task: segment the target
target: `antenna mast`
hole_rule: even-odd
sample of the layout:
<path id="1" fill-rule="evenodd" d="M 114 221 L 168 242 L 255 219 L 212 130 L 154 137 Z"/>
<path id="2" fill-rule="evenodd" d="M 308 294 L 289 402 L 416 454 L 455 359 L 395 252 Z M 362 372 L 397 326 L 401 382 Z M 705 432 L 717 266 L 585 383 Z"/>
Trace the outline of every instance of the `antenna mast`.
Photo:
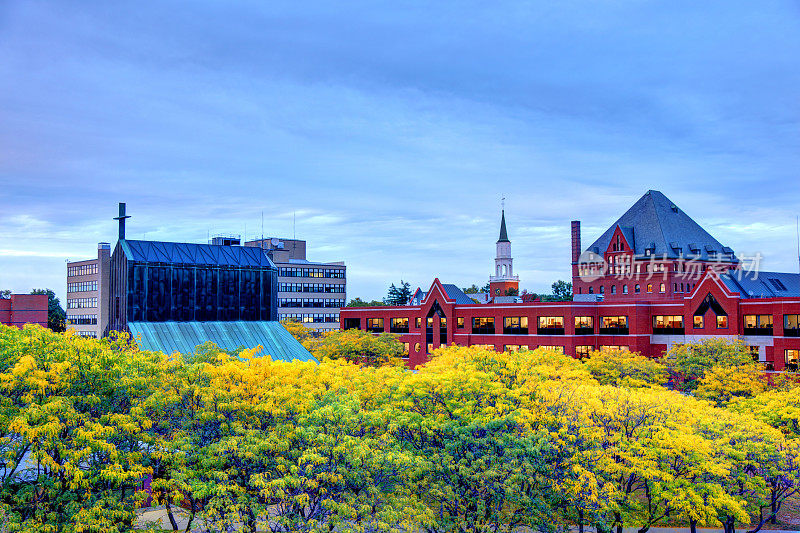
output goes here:
<path id="1" fill-rule="evenodd" d="M 261 241 L 260 246 L 263 250 L 264 246 L 264 214 L 262 209 L 261 214 Z"/>
<path id="2" fill-rule="evenodd" d="M 799 273 L 800 271 L 800 216 L 797 216 L 796 219 L 797 236 L 798 258 L 798 263 Z"/>

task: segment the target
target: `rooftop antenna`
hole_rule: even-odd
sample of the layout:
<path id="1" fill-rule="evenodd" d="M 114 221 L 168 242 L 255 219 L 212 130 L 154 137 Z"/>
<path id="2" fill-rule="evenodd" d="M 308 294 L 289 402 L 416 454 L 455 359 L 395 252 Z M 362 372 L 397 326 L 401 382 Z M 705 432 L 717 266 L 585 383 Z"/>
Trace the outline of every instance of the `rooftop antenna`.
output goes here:
<path id="1" fill-rule="evenodd" d="M 800 271 L 800 216 L 797 216 L 796 219 L 797 236 L 798 258 L 798 263 L 799 273 Z"/>
<path id="2" fill-rule="evenodd" d="M 261 214 L 261 240 L 260 247 L 263 248 L 264 246 L 264 214 L 262 209 Z"/>
<path id="3" fill-rule="evenodd" d="M 296 211 L 294 211 L 293 214 L 293 240 L 296 240 Z"/>

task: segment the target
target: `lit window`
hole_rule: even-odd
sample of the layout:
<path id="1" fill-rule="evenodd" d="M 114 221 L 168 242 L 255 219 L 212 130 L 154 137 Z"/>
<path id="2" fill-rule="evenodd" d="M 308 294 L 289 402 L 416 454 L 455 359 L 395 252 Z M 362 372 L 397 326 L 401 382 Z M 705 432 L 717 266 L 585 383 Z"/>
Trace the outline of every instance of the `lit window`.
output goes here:
<path id="1" fill-rule="evenodd" d="M 647 284 L 646 292 L 648 293 L 652 293 L 653 291 L 653 285 L 651 284 Z"/>
<path id="2" fill-rule="evenodd" d="M 717 330 L 718 329 L 726 329 L 728 326 L 728 317 L 724 315 L 721 315 L 716 317 Z"/>
<path id="3" fill-rule="evenodd" d="M 660 293 L 665 293 L 666 291 L 666 285 L 663 283 L 661 283 L 660 286 Z"/>
<path id="4" fill-rule="evenodd" d="M 415 343 L 415 347 L 414 348 L 415 352 L 419 352 L 421 348 L 421 347 L 420 343 Z"/>
<path id="5" fill-rule="evenodd" d="M 704 317 L 702 316 L 694 316 L 693 319 L 693 325 L 694 329 L 702 329 L 704 326 Z"/>
<path id="6" fill-rule="evenodd" d="M 462 329 L 465 327 L 465 321 L 464 317 L 457 317 L 457 328 Z"/>

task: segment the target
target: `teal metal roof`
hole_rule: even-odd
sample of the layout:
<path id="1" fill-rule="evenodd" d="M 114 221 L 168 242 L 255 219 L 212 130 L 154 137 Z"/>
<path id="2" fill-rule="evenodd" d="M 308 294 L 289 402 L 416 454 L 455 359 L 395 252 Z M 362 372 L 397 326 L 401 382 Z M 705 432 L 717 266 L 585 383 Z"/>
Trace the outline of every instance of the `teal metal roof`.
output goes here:
<path id="1" fill-rule="evenodd" d="M 241 347 L 250 349 L 262 345 L 261 355 L 268 355 L 275 361 L 318 361 L 277 321 L 234 321 L 228 322 L 212 321 L 210 322 L 128 322 L 128 328 L 141 350 L 158 351 L 168 354 L 176 352 L 184 354 L 193 353 L 198 345 L 211 341 L 224 350 L 235 350 Z"/>

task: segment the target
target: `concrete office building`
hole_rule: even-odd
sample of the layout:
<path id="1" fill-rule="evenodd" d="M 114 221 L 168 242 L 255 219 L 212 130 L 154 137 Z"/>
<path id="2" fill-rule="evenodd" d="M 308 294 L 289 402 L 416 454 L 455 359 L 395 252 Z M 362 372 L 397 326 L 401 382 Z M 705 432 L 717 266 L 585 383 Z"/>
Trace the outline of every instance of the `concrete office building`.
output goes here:
<path id="1" fill-rule="evenodd" d="M 75 330 L 79 335 L 98 338 L 102 337 L 108 323 L 108 304 L 110 257 L 110 243 L 98 243 L 97 258 L 71 262 L 67 262 L 67 277 L 66 324 L 67 328 Z"/>
<path id="2" fill-rule="evenodd" d="M 339 328 L 339 310 L 346 305 L 346 268 L 344 262 L 312 262 L 306 259 L 306 241 L 294 239 L 264 238 L 244 243 L 248 247 L 258 247 L 265 250 L 279 270 L 278 275 L 278 320 L 296 320 L 302 322 L 306 327 L 319 331 L 335 330 Z"/>

